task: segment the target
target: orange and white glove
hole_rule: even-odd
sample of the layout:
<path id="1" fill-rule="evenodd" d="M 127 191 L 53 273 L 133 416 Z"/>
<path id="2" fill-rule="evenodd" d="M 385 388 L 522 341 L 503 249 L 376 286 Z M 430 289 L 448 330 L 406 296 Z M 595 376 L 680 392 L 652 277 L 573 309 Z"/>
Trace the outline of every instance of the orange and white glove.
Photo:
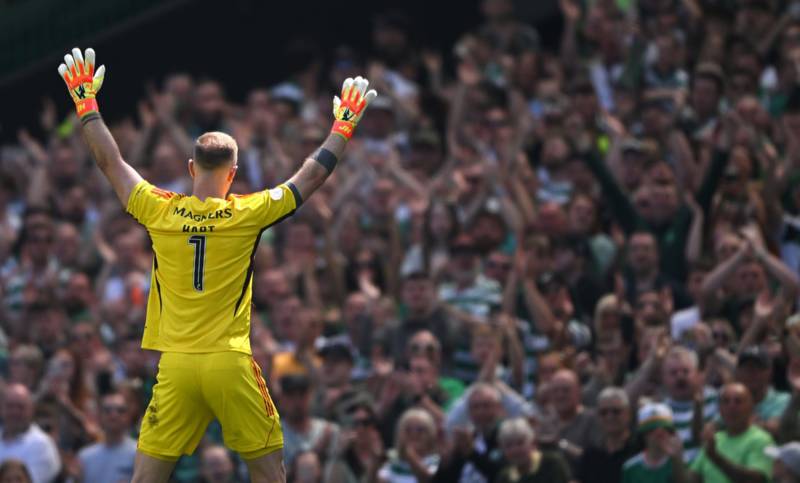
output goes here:
<path id="1" fill-rule="evenodd" d="M 331 132 L 341 135 L 345 140 L 349 140 L 352 136 L 356 127 L 369 103 L 378 95 L 374 89 L 367 91 L 369 83 L 367 79 L 358 76 L 354 79 L 348 78 L 344 81 L 342 89 L 341 97 L 335 96 L 333 100 L 333 112 L 335 120 L 332 127 Z"/>
<path id="2" fill-rule="evenodd" d="M 100 89 L 104 79 L 105 69 L 104 65 L 95 70 L 95 51 L 91 48 L 86 49 L 84 57 L 79 48 L 73 48 L 71 53 L 64 56 L 65 63 L 60 64 L 57 70 L 66 83 L 70 94 L 76 106 L 77 114 L 82 121 L 91 118 L 90 114 L 100 114 L 96 98 L 97 93 Z"/>

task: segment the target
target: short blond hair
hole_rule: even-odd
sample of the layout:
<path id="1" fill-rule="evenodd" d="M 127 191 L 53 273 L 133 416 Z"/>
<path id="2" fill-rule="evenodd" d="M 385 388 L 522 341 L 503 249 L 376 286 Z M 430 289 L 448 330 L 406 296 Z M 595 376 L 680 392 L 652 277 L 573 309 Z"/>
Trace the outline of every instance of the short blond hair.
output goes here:
<path id="1" fill-rule="evenodd" d="M 234 138 L 223 132 L 214 131 L 205 133 L 198 137 L 195 143 L 193 151 L 193 161 L 202 168 L 209 170 L 213 170 L 229 164 L 235 164 L 238 156 L 238 147 Z"/>

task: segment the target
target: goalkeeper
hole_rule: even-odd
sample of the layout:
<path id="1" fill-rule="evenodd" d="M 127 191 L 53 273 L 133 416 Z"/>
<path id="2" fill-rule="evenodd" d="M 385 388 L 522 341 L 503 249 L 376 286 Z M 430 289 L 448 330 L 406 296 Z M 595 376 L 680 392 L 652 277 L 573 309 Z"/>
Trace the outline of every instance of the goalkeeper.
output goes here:
<path id="1" fill-rule="evenodd" d="M 221 132 L 207 132 L 197 139 L 187 168 L 194 182 L 191 196 L 159 189 L 146 181 L 123 160 L 116 143 L 99 114 L 96 96 L 103 82 L 105 66 L 95 69 L 95 51 L 86 48 L 85 57 L 77 47 L 57 69 L 66 83 L 82 125 L 83 136 L 93 156 L 127 211 L 146 227 L 152 239 L 154 259 L 142 348 L 161 351 L 157 381 L 141 426 L 133 482 L 166 483 L 179 456 L 193 453 L 213 418 L 221 421 L 224 443 L 244 457 L 253 482 L 274 482 L 286 480 L 282 460 L 283 440 L 280 421 L 259 368 L 252 357 L 249 340 L 253 263 L 259 238 L 265 229 L 290 215 L 329 177 L 369 102 L 377 95 L 361 77 L 344 80 L 341 96 L 333 99 L 334 122 L 330 135 L 289 180 L 272 189 L 244 195 L 227 194 L 237 171 L 237 146 L 233 138 Z"/>

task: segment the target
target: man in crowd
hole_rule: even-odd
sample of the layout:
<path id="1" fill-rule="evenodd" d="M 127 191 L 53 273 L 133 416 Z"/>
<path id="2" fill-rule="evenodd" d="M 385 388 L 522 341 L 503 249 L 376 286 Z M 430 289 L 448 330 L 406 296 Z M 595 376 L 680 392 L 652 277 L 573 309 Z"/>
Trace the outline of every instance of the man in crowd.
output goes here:
<path id="1" fill-rule="evenodd" d="M 130 426 L 129 416 L 130 412 L 124 396 L 119 393 L 111 393 L 101 398 L 100 421 L 103 432 L 103 440 L 81 450 L 78 456 L 81 479 L 84 483 L 94 483 L 128 481 L 133 477 L 133 466 L 136 450 L 136 442 L 129 436 Z"/>
<path id="2" fill-rule="evenodd" d="M 298 374 L 283 376 L 280 380 L 280 405 L 284 435 L 284 456 L 287 467 L 291 465 L 296 454 L 305 449 L 311 448 L 319 453 L 322 460 L 328 457 L 335 447 L 339 432 L 338 426 L 323 419 L 312 417 L 311 412 L 312 396 L 310 379 L 307 375 Z"/>
<path id="3" fill-rule="evenodd" d="M 634 436 L 631 431 L 631 408 L 627 394 L 623 389 L 614 387 L 607 387 L 598 395 L 596 412 L 603 432 L 603 439 L 600 445 L 592 444 L 585 448 L 581 456 L 576 477 L 583 483 L 600 483 L 621 481 L 623 464 L 636 453 L 636 446 Z"/>
<path id="4" fill-rule="evenodd" d="M 23 462 L 31 476 L 34 483 L 53 483 L 61 470 L 61 462 L 58 450 L 53 440 L 37 425 L 33 423 L 34 411 L 34 402 L 28 389 L 20 384 L 12 384 L 5 387 L 2 409 L 3 428 L 0 432 L 0 462 L 11 459 L 16 459 Z"/>
<path id="5" fill-rule="evenodd" d="M 450 481 L 467 482 L 492 482 L 502 468 L 502 458 L 497 438 L 498 429 L 503 417 L 500 391 L 488 384 L 478 382 L 470 390 L 467 398 L 469 425 L 451 427 L 457 449 L 450 461 L 439 468 L 435 477 L 435 481 L 446 482 Z"/>
<path id="6" fill-rule="evenodd" d="M 717 395 L 714 390 L 704 385 L 702 376 L 699 372 L 699 362 L 697 354 L 692 350 L 679 346 L 675 346 L 669 350 L 663 362 L 662 375 L 662 382 L 666 395 L 665 402 L 671 409 L 676 431 L 684 446 L 684 457 L 688 463 L 694 459 L 700 448 L 700 432 L 705 424 L 711 421 L 717 413 Z"/>
<path id="7" fill-rule="evenodd" d="M 773 439 L 767 432 L 752 423 L 754 405 L 752 396 L 746 387 L 739 383 L 730 383 L 722 387 L 719 399 L 719 410 L 724 429 L 708 436 L 701 452 L 691 465 L 690 469 L 693 474 L 693 481 L 697 483 L 732 482 L 743 483 L 768 482 L 772 474 L 772 461 L 765 453 L 765 449 L 773 444 Z"/>
<path id="8" fill-rule="evenodd" d="M 761 346 L 751 346 L 744 349 L 739 355 L 735 374 L 736 380 L 744 385 L 749 390 L 755 406 L 754 410 L 755 422 L 773 435 L 777 434 L 779 427 L 779 420 L 789 403 L 791 396 L 787 393 L 775 389 L 772 384 L 773 377 L 772 360 L 768 353 Z"/>

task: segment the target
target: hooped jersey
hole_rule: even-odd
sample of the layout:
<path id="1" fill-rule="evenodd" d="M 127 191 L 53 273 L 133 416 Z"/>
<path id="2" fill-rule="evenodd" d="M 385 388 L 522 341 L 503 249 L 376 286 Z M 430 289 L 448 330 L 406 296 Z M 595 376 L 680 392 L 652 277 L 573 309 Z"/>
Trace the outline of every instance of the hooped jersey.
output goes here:
<path id="1" fill-rule="evenodd" d="M 258 242 L 264 230 L 291 215 L 302 202 L 299 191 L 289 182 L 272 189 L 245 195 L 230 194 L 226 199 L 209 197 L 205 200 L 160 189 L 143 179 L 133 189 L 126 208 L 148 231 L 152 240 L 154 256 L 142 348 L 168 352 L 202 353 L 206 352 L 237 351 L 252 354 L 249 341 L 253 265 Z"/>

